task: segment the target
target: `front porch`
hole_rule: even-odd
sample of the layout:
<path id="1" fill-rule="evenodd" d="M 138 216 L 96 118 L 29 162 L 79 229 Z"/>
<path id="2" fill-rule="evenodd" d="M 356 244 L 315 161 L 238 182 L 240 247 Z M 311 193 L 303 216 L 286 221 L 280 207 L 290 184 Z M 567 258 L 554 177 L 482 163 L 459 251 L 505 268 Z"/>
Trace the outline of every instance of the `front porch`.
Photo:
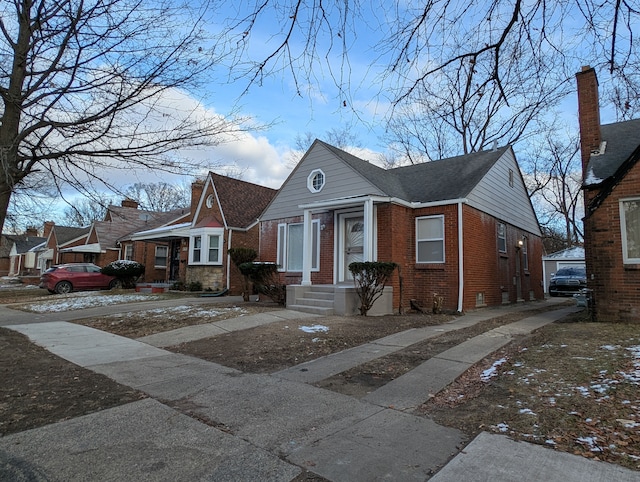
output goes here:
<path id="1" fill-rule="evenodd" d="M 328 316 L 332 315 L 347 316 L 359 315 L 360 302 L 355 287 L 351 284 L 337 284 L 333 285 L 287 285 L 287 309 Z M 367 316 L 377 316 L 393 314 L 393 290 L 392 286 L 386 286 L 382 295 L 374 304 Z"/>

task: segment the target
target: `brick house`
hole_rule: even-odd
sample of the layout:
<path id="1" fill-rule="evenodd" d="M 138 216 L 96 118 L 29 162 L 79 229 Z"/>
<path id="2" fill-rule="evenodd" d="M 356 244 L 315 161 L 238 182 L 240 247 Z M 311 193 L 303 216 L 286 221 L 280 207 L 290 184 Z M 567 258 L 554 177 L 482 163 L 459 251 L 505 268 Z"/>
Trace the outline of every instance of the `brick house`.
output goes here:
<path id="1" fill-rule="evenodd" d="M 84 236 L 68 241 L 65 245 L 58 248 L 58 263 L 90 262 L 102 267 L 116 260 L 123 259 L 130 259 L 144 264 L 146 268 L 144 277 L 144 281 L 151 281 L 164 280 L 169 258 L 168 244 L 163 241 L 156 243 L 126 243 L 132 233 L 147 228 L 155 228 L 171 222 L 184 216 L 188 209 L 183 208 L 167 212 L 159 212 L 142 210 L 138 208 L 138 203 L 129 199 L 124 199 L 120 206 L 110 205 L 103 221 L 94 221 Z"/>
<path id="2" fill-rule="evenodd" d="M 400 276 L 395 274 L 386 298 L 378 301 L 372 314 L 397 311 L 400 306 L 407 308 L 411 299 L 430 309 L 435 294 L 444 297 L 444 309 L 462 311 L 480 307 L 543 298 L 541 232 L 512 148 L 507 147 L 421 164 L 385 170 L 317 139 L 290 175 L 261 217 L 260 260 L 278 263 L 282 281 L 288 285 L 287 305 L 322 313 L 353 314 L 357 309 L 354 299 L 352 278 L 347 266 L 354 261 L 392 261 L 401 265 L 402 299 L 400 293 Z"/>
<path id="3" fill-rule="evenodd" d="M 578 95 L 581 155 L 582 160 L 585 213 L 584 224 L 584 240 L 588 287 L 592 290 L 595 318 L 600 321 L 638 321 L 640 314 L 640 163 L 640 119 L 601 125 L 600 120 L 597 77 L 593 68 L 583 67 L 582 71 L 576 74 Z"/>
<path id="4" fill-rule="evenodd" d="M 44 222 L 43 236 L 46 240 L 38 255 L 38 267 L 42 273 L 52 266 L 62 263 L 61 258 L 60 250 L 69 247 L 84 243 L 91 227 L 76 227 L 60 226 L 51 221 Z"/>
<path id="5" fill-rule="evenodd" d="M 179 268 L 174 274 L 168 273 L 169 280 L 182 281 L 187 284 L 200 283 L 203 289 L 209 289 L 216 292 L 227 290 L 233 295 L 242 293 L 241 275 L 230 260 L 227 251 L 233 247 L 249 247 L 259 250 L 259 230 L 258 217 L 275 195 L 276 190 L 210 172 L 205 180 L 193 183 L 191 200 L 190 221 L 164 225 L 155 229 L 139 231 L 131 235 L 132 241 L 163 242 L 169 244 L 172 259 L 178 260 Z"/>
<path id="6" fill-rule="evenodd" d="M 44 244 L 45 238 L 38 235 L 37 229 L 33 228 L 28 228 L 24 234 L 19 234 L 13 235 L 3 234 L 0 243 L 0 275 L 5 276 L 28 276 L 39 275 L 36 248 Z"/>

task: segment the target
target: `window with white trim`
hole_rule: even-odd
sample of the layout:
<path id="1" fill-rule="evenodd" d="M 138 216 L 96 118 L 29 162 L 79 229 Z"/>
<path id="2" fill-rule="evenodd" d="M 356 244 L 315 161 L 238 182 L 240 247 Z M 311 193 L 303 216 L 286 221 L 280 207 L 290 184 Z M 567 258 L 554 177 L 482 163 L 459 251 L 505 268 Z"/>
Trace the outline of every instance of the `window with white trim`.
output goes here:
<path id="1" fill-rule="evenodd" d="M 522 251 L 523 259 L 523 267 L 524 271 L 528 271 L 529 270 L 528 249 L 528 238 L 525 236 L 523 239 Z"/>
<path id="2" fill-rule="evenodd" d="M 640 264 L 640 198 L 631 198 L 629 199 L 621 199 L 619 203 L 623 257 L 623 264 Z"/>
<path id="3" fill-rule="evenodd" d="M 124 255 L 123 259 L 126 260 L 132 261 L 133 259 L 133 244 L 127 244 L 126 246 L 125 244 Z"/>
<path id="4" fill-rule="evenodd" d="M 200 228 L 191 230 L 190 236 L 189 265 L 222 265 L 223 228 Z"/>
<path id="5" fill-rule="evenodd" d="M 167 264 L 168 252 L 168 246 L 156 246 L 155 249 L 154 267 L 159 268 L 166 268 Z"/>
<path id="6" fill-rule="evenodd" d="M 325 176 L 324 172 L 320 169 L 314 169 L 309 175 L 307 181 L 307 187 L 312 193 L 316 193 L 321 191 L 325 184 Z"/>
<path id="7" fill-rule="evenodd" d="M 444 263 L 445 259 L 444 236 L 444 215 L 436 215 L 416 218 L 416 263 Z"/>
<path id="8" fill-rule="evenodd" d="M 277 254 L 277 263 L 281 271 L 297 272 L 303 270 L 303 237 L 304 223 L 291 223 L 289 224 L 278 224 Z M 312 271 L 319 271 L 319 256 L 320 224 L 319 220 L 312 220 Z"/>
<path id="9" fill-rule="evenodd" d="M 504 253 L 506 253 L 507 249 L 506 236 L 506 227 L 504 223 L 498 223 L 497 229 L 498 247 L 499 252 Z"/>

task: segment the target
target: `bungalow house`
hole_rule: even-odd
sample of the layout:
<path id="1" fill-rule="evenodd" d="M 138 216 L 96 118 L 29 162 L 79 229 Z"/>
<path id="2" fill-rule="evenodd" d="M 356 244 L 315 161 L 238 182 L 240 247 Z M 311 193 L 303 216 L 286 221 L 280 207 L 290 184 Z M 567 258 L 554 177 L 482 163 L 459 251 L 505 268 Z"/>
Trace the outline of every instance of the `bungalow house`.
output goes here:
<path id="1" fill-rule="evenodd" d="M 93 222 L 85 236 L 68 243 L 59 249 L 59 263 L 82 262 L 89 262 L 104 266 L 115 260 L 129 258 L 144 264 L 148 268 L 145 272 L 145 281 L 164 280 L 169 258 L 167 243 L 161 243 L 159 247 L 141 243 L 137 250 L 135 246 L 123 249 L 120 240 L 127 239 L 128 234 L 147 228 L 154 228 L 165 224 L 182 216 L 187 212 L 185 208 L 167 212 L 161 212 L 147 211 L 138 209 L 138 203 L 129 199 L 122 201 L 121 206 L 109 206 L 104 220 Z"/>
<path id="2" fill-rule="evenodd" d="M 38 254 L 38 267 L 42 273 L 52 266 L 57 264 L 61 264 L 60 257 L 60 250 L 67 247 L 82 243 L 86 240 L 90 227 L 73 227 L 56 225 L 51 220 L 44 223 L 43 237 L 46 239 L 44 243 L 40 248 Z"/>
<path id="3" fill-rule="evenodd" d="M 638 321 L 640 317 L 640 163 L 640 119 L 601 125 L 600 119 L 597 76 L 593 68 L 583 67 L 582 71 L 576 74 L 578 95 L 580 134 L 584 197 L 585 201 L 584 238 L 587 281 L 592 297 L 593 316 L 600 321 Z"/>
<path id="4" fill-rule="evenodd" d="M 210 172 L 205 180 L 193 183 L 192 188 L 191 211 L 192 215 L 189 222 L 184 221 L 165 225 L 154 229 L 138 231 L 129 236 L 131 240 L 161 243 L 168 243 L 173 259 L 179 260 L 178 276 L 168 279 L 184 281 L 187 285 L 199 283 L 203 288 L 218 292 L 228 290 L 230 294 L 240 294 L 242 290 L 241 276 L 237 269 L 229 259 L 228 250 L 233 247 L 249 247 L 259 251 L 259 228 L 258 217 L 275 195 L 276 190 Z"/>
<path id="5" fill-rule="evenodd" d="M 33 249 L 45 242 L 45 238 L 38 236 L 37 230 L 33 228 L 28 228 L 25 234 L 15 235 L 3 235 L 3 253 L 8 259 L 6 266 L 6 275 L 13 276 L 39 275 L 36 257 L 36 253 Z"/>
<path id="6" fill-rule="evenodd" d="M 435 295 L 443 298 L 443 307 L 448 310 L 463 311 L 491 305 L 543 298 L 541 232 L 513 151 L 510 146 L 437 161 L 385 170 L 317 139 L 292 172 L 261 217 L 260 260 L 278 263 L 282 281 L 287 285 L 287 305 L 310 311 L 353 315 L 357 310 L 349 264 L 355 261 L 386 261 L 398 263 L 400 268 L 393 278 L 388 300 L 374 306 L 373 315 L 407 308 L 410 300 L 430 309 Z"/>

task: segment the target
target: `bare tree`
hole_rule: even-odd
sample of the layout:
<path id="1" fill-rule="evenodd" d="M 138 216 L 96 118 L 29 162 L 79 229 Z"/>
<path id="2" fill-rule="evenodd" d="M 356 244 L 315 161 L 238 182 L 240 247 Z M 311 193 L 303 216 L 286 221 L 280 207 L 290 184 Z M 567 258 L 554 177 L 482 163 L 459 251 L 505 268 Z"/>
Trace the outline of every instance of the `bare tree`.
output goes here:
<path id="1" fill-rule="evenodd" d="M 353 126 L 349 125 L 345 125 L 338 127 L 333 127 L 326 131 L 320 139 L 338 148 L 348 152 L 351 149 L 358 149 L 362 147 L 361 142 L 358 137 L 353 131 Z M 294 150 L 290 152 L 287 164 L 292 168 L 296 165 L 318 136 L 318 135 L 308 131 L 303 134 L 297 134 L 294 143 Z"/>
<path id="2" fill-rule="evenodd" d="M 156 183 L 136 183 L 128 187 L 125 191 L 125 195 L 139 203 L 140 208 L 150 211 L 165 212 L 180 208 L 189 206 L 191 191 L 190 186 L 183 184 L 171 184 L 162 182 Z"/>
<path id="3" fill-rule="evenodd" d="M 351 108 L 350 87 L 352 72 L 349 55 L 352 48 L 367 49 L 378 54 L 370 63 L 385 70 L 380 87 L 399 86 L 391 97 L 396 104 L 433 82 L 453 67 L 472 64 L 479 68 L 474 78 L 474 88 L 495 89 L 509 104 L 512 99 L 505 82 L 511 60 L 531 62 L 530 68 L 542 68 L 549 55 L 554 55 L 558 69 L 557 77 L 565 80 L 578 71 L 579 63 L 586 59 L 599 70 L 610 72 L 614 85 L 630 87 L 628 102 L 638 102 L 638 52 L 633 34 L 640 18 L 640 9 L 635 0 L 560 0 L 552 3 L 545 0 L 473 3 L 462 0 L 433 0 L 426 2 L 352 2 L 341 0 L 322 2 L 306 2 L 302 0 L 264 0 L 258 3 L 234 0 L 236 14 L 229 18 L 220 36 L 236 54 L 231 65 L 234 80 L 244 76 L 249 86 L 261 83 L 266 76 L 288 72 L 299 95 L 306 94 L 309 85 L 329 75 L 337 85 L 340 105 Z M 363 43 L 362 30 L 376 31 L 382 40 L 374 45 Z M 269 39 L 257 49 L 252 49 L 252 34 L 257 30 L 258 39 Z"/>
<path id="4" fill-rule="evenodd" d="M 109 196 L 104 194 L 95 193 L 89 198 L 82 198 L 71 203 L 64 209 L 62 223 L 67 226 L 80 227 L 85 227 L 89 226 L 95 221 L 103 221 L 106 215 L 108 206 L 112 204 L 112 200 Z"/>
<path id="5" fill-rule="evenodd" d="M 564 138 L 558 135 L 556 131 L 549 131 L 543 144 L 538 144 L 528 164 L 529 172 L 526 177 L 529 193 L 542 226 L 555 233 L 562 232 L 566 248 L 580 243 L 583 238 L 582 218 L 584 214 L 583 199 L 581 188 L 582 184 L 582 173 L 579 154 L 579 144 L 577 140 L 577 135 L 568 135 Z M 566 138 L 575 139 L 569 142 Z"/>
<path id="6" fill-rule="evenodd" d="M 28 186 L 28 179 L 36 172 L 48 172 L 58 190 L 71 186 L 86 194 L 98 185 L 111 187 L 104 176 L 105 170 L 143 168 L 175 171 L 189 169 L 173 152 L 179 148 L 213 145 L 221 141 L 222 134 L 238 129 L 232 118 L 208 115 L 196 101 L 192 102 L 185 92 L 198 86 L 213 65 L 219 61 L 217 48 L 205 37 L 202 27 L 208 2 L 197 9 L 167 0 L 157 0 L 151 5 L 133 0 L 62 0 L 54 2 L 46 0 L 7 0 L 2 3 L 0 21 L 0 98 L 2 105 L 0 132 L 0 160 L 3 166 L 0 181 L 0 229 L 3 225 L 12 194 L 21 186 Z"/>

